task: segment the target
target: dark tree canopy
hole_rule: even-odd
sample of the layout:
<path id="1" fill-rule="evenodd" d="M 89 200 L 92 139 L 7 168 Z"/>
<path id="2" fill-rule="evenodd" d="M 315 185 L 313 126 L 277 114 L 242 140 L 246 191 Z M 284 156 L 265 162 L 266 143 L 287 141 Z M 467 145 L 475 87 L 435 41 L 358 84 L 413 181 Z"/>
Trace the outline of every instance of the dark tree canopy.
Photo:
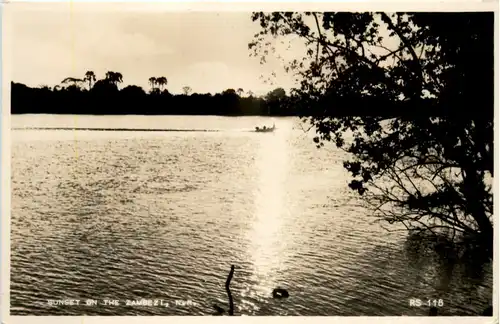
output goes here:
<path id="1" fill-rule="evenodd" d="M 97 80 L 96 76 L 93 71 L 87 71 L 83 79 L 69 77 L 64 79 L 61 84 L 51 88 L 45 85 L 36 88 L 32 88 L 20 83 L 11 83 L 12 98 L 11 113 L 16 114 L 34 113 L 55 114 L 76 114 L 113 115 L 127 114 L 150 115 L 219 115 L 232 116 L 255 115 L 292 116 L 298 113 L 289 106 L 285 107 L 286 100 L 281 100 L 278 105 L 275 101 L 268 101 L 264 98 L 255 98 L 251 92 L 245 97 L 243 89 L 227 89 L 215 95 L 191 93 L 192 89 L 186 85 L 183 90 L 184 94 L 178 95 L 172 95 L 166 88 L 168 81 L 166 77 L 152 77 L 148 79 L 151 89 L 149 93 L 145 92 L 143 88 L 135 85 L 129 85 L 120 90 L 118 84 L 123 81 L 122 73 L 109 71 L 103 79 Z"/>
<path id="2" fill-rule="evenodd" d="M 292 91 L 292 103 L 301 107 L 305 120 L 313 125 L 318 135 L 315 140 L 319 148 L 330 140 L 353 157 L 343 164 L 354 178 L 349 186 L 363 197 L 383 219 L 404 224 L 408 229 L 447 230 L 453 234 L 478 235 L 491 247 L 492 240 L 493 112 L 494 84 L 493 61 L 493 13 L 387 13 L 307 12 L 301 13 L 285 12 L 259 13 L 252 14 L 252 19 L 262 27 L 249 47 L 254 55 L 262 57 L 262 61 L 274 51 L 273 46 L 279 41 L 302 40 L 303 56 L 284 62 L 286 70 L 296 75 L 301 85 Z"/>
<path id="3" fill-rule="evenodd" d="M 276 88 L 276 89 L 268 93 L 266 97 L 267 100 L 274 101 L 284 99 L 286 98 L 286 91 L 282 88 Z"/>

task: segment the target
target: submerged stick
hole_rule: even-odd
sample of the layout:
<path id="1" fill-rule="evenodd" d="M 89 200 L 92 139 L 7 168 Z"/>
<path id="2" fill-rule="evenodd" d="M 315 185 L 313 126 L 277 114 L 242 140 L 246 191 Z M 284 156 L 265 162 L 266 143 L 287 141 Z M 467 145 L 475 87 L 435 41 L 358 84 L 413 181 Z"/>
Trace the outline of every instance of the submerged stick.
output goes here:
<path id="1" fill-rule="evenodd" d="M 232 279 L 234 272 L 234 265 L 232 265 L 231 268 L 230 272 L 226 281 L 225 288 L 226 286 L 226 291 L 228 296 L 229 302 L 229 314 L 230 316 L 234 315 L 234 307 L 232 295 L 230 289 L 230 283 Z"/>

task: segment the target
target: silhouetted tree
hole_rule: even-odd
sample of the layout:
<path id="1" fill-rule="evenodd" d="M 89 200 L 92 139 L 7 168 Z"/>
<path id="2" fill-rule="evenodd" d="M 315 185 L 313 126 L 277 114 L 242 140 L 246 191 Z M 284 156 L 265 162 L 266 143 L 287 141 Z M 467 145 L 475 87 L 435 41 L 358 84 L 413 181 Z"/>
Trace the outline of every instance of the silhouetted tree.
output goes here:
<path id="1" fill-rule="evenodd" d="M 61 81 L 61 84 L 63 84 L 67 86 L 68 87 L 72 86 L 73 87 L 79 87 L 79 85 L 84 81 L 81 79 L 70 77 L 68 77 Z"/>
<path id="2" fill-rule="evenodd" d="M 150 77 L 149 79 L 149 83 L 151 86 L 151 92 L 154 92 L 155 88 L 156 83 L 157 85 L 157 81 L 156 77 Z"/>
<path id="3" fill-rule="evenodd" d="M 189 95 L 192 91 L 191 87 L 187 86 L 184 86 L 182 89 L 184 94 L 187 95 Z"/>
<path id="4" fill-rule="evenodd" d="M 251 18 L 260 24 L 261 31 L 249 46 L 255 55 L 264 56 L 272 52 L 265 37 L 272 36 L 287 39 L 290 35 L 302 39 L 306 47 L 303 57 L 285 62 L 287 71 L 293 71 L 300 79 L 300 87 L 293 90 L 293 101 L 301 110 L 305 120 L 311 123 L 319 135 L 314 139 L 319 147 L 331 140 L 353 158 L 343 164 L 354 178 L 348 186 L 358 192 L 383 220 L 404 224 L 409 230 L 448 231 L 481 238 L 485 248 L 491 251 L 493 234 L 492 218 L 493 212 L 492 180 L 493 166 L 493 13 L 313 13 L 274 12 L 270 13 L 254 13 Z M 346 138 L 347 130 L 352 138 Z"/>
<path id="5" fill-rule="evenodd" d="M 166 77 L 162 77 L 164 76 L 156 78 L 156 81 L 159 86 L 160 86 L 160 90 L 162 90 L 164 86 L 166 86 L 168 82 Z"/>
<path id="6" fill-rule="evenodd" d="M 225 90 L 224 90 L 222 94 L 227 95 L 236 95 L 236 91 L 233 89 L 227 89 Z"/>
<path id="7" fill-rule="evenodd" d="M 268 93 L 265 98 L 267 105 L 269 115 L 287 115 L 287 110 L 289 107 L 285 104 L 287 104 L 286 99 L 286 91 L 282 88 L 276 88 Z"/>
<path id="8" fill-rule="evenodd" d="M 28 113 L 81 114 L 109 114 L 113 115 L 122 114 L 168 115 L 172 114 L 195 115 L 222 115 L 226 116 L 245 115 L 264 115 L 268 110 L 268 103 L 262 98 L 240 98 L 234 89 L 228 89 L 215 95 L 208 94 L 172 95 L 165 88 L 162 92 L 157 87 L 148 94 L 139 86 L 130 85 L 120 90 L 117 86 L 117 81 L 111 82 L 114 78 L 121 79 L 121 75 L 116 77 L 112 72 L 108 72 L 107 78 L 96 81 L 89 91 L 80 87 L 77 79 L 69 79 L 64 83 L 68 85 L 65 89 L 57 85 L 52 90 L 48 87 L 31 88 L 19 83 L 12 83 L 12 114 Z M 153 78 L 156 86 L 158 79 L 163 86 L 167 81 L 158 78 Z M 188 93 L 192 91 L 188 86 L 184 90 Z M 293 115 L 294 111 L 288 110 L 289 115 Z"/>
<path id="9" fill-rule="evenodd" d="M 49 90 L 48 91 L 52 90 L 50 86 L 46 85 L 41 85 L 40 84 L 39 89 L 45 90 Z"/>
<path id="10" fill-rule="evenodd" d="M 280 100 L 286 97 L 286 93 L 284 89 L 282 88 L 277 88 L 271 91 L 266 95 L 266 99 L 269 100 L 275 101 Z"/>
<path id="11" fill-rule="evenodd" d="M 96 77 L 93 71 L 88 71 L 85 73 L 85 77 L 84 80 L 86 80 L 89 84 L 89 90 L 91 90 L 92 86 L 93 83 L 96 82 Z"/>
<path id="12" fill-rule="evenodd" d="M 116 84 L 111 82 L 106 79 L 102 80 L 98 80 L 94 85 L 92 89 L 92 93 L 103 97 L 111 95 L 116 95 L 119 91 L 118 86 L 117 88 Z"/>
<path id="13" fill-rule="evenodd" d="M 146 95 L 146 93 L 143 88 L 135 85 L 129 85 L 121 90 L 120 92 L 127 95 L 127 96 L 134 97 L 140 97 Z"/>
<path id="14" fill-rule="evenodd" d="M 106 74 L 105 79 L 106 81 L 115 85 L 116 86 L 118 86 L 118 84 L 123 82 L 123 77 L 121 73 L 117 72 L 108 71 Z"/>
<path id="15" fill-rule="evenodd" d="M 241 97 L 243 95 L 244 91 L 242 88 L 238 88 L 237 91 L 238 96 Z"/>

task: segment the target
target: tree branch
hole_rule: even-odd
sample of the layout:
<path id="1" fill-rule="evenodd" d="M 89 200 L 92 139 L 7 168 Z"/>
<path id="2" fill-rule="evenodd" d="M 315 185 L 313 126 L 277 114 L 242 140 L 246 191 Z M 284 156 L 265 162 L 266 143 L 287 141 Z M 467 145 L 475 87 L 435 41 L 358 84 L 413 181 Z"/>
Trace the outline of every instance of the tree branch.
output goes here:
<path id="1" fill-rule="evenodd" d="M 313 12 L 313 15 L 315 19 L 316 25 L 318 32 L 319 37 L 317 41 L 317 46 L 316 59 L 316 63 L 318 60 L 319 53 L 320 39 L 324 38 L 323 37 L 320 28 L 319 23 L 316 12 Z"/>
<path id="2" fill-rule="evenodd" d="M 423 82 L 422 77 L 423 79 L 422 67 L 420 63 L 419 59 L 413 47 L 408 40 L 403 34 L 400 29 L 396 27 L 389 16 L 385 12 L 381 12 L 382 20 L 387 24 L 389 28 L 397 34 L 403 44 L 409 51 L 413 59 L 413 62 L 418 72 L 418 77 L 420 89 L 418 90 L 419 97 L 422 90 Z"/>
<path id="3" fill-rule="evenodd" d="M 225 286 L 228 297 L 229 303 L 229 315 L 232 316 L 234 315 L 234 307 L 232 295 L 230 289 L 230 283 L 232 279 L 234 273 L 234 269 L 235 269 L 234 265 L 231 265 L 231 269 L 227 279 L 226 282 Z"/>

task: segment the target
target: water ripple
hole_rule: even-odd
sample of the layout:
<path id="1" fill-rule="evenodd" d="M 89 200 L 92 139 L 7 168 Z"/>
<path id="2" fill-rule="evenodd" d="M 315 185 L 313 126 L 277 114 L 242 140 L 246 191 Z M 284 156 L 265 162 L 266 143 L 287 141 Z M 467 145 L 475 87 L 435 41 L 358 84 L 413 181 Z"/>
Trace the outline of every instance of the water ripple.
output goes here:
<path id="1" fill-rule="evenodd" d="M 460 264 L 448 270 L 424 256 L 417 262 L 404 251 L 404 236 L 387 232 L 376 225 L 367 223 L 367 211 L 353 205 L 352 200 L 357 198 L 347 189 L 347 176 L 342 167 L 343 154 L 332 148 L 317 150 L 303 134 L 290 133 L 287 138 L 259 136 L 246 132 L 187 133 L 160 135 L 82 132 L 77 141 L 66 139 L 25 139 L 13 142 L 12 191 L 11 314 L 17 315 L 211 315 L 213 304 L 226 305 L 225 281 L 231 263 L 237 265 L 232 285 L 237 315 L 427 315 L 427 309 L 409 308 L 409 298 L 443 298 L 446 304 L 445 315 L 472 315 L 489 304 L 491 296 L 491 265 L 474 272 Z M 49 306 L 46 300 L 58 298 L 102 299 L 108 298 L 124 301 L 119 306 Z M 192 300 L 196 305 L 161 307 L 125 306 L 124 300 L 137 298 L 160 298 L 172 303 L 176 300 Z M 272 299 L 271 290 L 278 285 L 286 287 L 292 296 L 286 300 Z"/>

